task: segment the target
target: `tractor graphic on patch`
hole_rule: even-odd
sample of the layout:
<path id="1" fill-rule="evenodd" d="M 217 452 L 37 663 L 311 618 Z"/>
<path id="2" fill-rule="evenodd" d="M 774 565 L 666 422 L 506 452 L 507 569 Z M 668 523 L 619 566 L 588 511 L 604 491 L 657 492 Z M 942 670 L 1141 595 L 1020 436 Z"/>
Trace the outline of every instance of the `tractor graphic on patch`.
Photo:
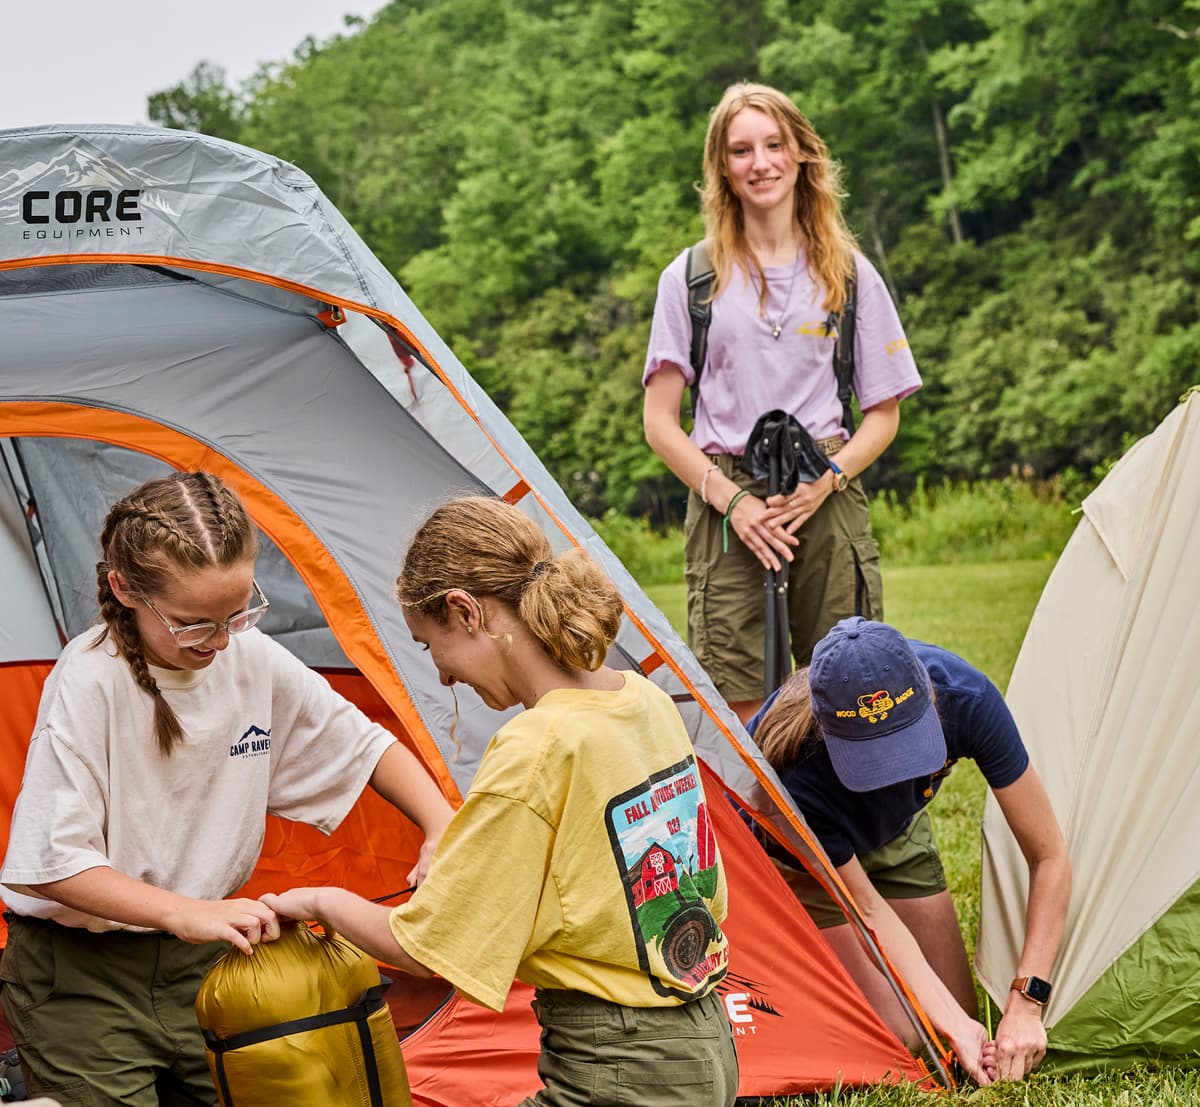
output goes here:
<path id="1" fill-rule="evenodd" d="M 613 798 L 607 807 L 606 820 L 611 843 L 624 886 L 640 962 L 659 993 L 687 997 L 708 978 L 725 974 L 724 950 L 710 952 L 710 947 L 722 934 L 707 905 L 716 892 L 719 869 L 716 843 L 694 760 L 689 758 L 640 786 Z M 683 985 L 674 989 L 658 978 L 666 976 Z"/>

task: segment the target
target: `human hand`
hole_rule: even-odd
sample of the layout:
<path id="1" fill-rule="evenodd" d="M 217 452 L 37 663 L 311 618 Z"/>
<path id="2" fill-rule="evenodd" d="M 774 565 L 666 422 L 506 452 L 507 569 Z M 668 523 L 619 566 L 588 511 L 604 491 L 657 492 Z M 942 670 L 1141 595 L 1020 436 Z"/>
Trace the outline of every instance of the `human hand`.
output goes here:
<path id="1" fill-rule="evenodd" d="M 1041 1008 L 1022 996 L 1013 995 L 997 1028 L 996 1041 L 996 1056 L 999 1080 L 1021 1080 L 1033 1070 L 1045 1055 L 1047 1044 L 1047 1034 L 1041 1019 Z"/>
<path id="2" fill-rule="evenodd" d="M 985 1042 L 981 1056 L 981 1065 L 991 1081 L 995 1082 L 998 1076 L 998 1072 L 996 1042 L 994 1040 Z"/>
<path id="3" fill-rule="evenodd" d="M 423 882 L 427 875 L 435 851 L 440 838 L 440 834 L 433 836 L 427 836 L 420 848 L 417 861 L 408 874 L 407 878 L 409 886 L 417 886 Z"/>
<path id="4" fill-rule="evenodd" d="M 780 557 L 789 562 L 793 560 L 792 547 L 798 545 L 799 540 L 780 525 L 764 501 L 750 493 L 739 498 L 728 518 L 728 525 L 733 528 L 739 540 L 758 558 L 765 568 L 778 572 L 781 568 Z"/>
<path id="5" fill-rule="evenodd" d="M 279 922 L 275 912 L 266 904 L 257 900 L 241 898 L 211 901 L 183 899 L 181 906 L 166 919 L 166 929 L 183 941 L 198 944 L 211 941 L 228 941 L 246 955 L 252 955 L 254 945 L 261 941 L 271 941 L 277 939 L 280 933 Z"/>
<path id="6" fill-rule="evenodd" d="M 943 1031 L 964 1072 L 979 1086 L 988 1086 L 996 1080 L 995 1043 L 988 1040 L 986 1028 L 978 1021 L 964 1017 L 963 1024 L 955 1033 Z"/>
<path id="7" fill-rule="evenodd" d="M 322 921 L 319 905 L 321 888 L 307 887 L 292 889 L 282 893 L 265 893 L 260 897 L 261 903 L 281 917 L 305 922 L 310 921 Z"/>
<path id="8" fill-rule="evenodd" d="M 792 493 L 767 497 L 766 503 L 769 517 L 778 527 L 782 527 L 788 534 L 794 534 L 796 530 L 815 514 L 818 509 L 831 493 L 833 487 L 832 478 L 828 480 L 823 475 L 813 482 L 800 482 Z"/>

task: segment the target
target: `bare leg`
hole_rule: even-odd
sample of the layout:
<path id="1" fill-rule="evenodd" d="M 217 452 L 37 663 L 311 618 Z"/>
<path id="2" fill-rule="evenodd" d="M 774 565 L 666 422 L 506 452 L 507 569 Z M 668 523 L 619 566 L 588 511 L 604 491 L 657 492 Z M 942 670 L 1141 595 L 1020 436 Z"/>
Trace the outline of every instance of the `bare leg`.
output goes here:
<path id="1" fill-rule="evenodd" d="M 918 899 L 889 899 L 888 903 L 912 933 L 928 963 L 972 1018 L 978 1017 L 977 1000 L 965 949 L 950 893 L 946 891 Z M 911 1049 L 919 1048 L 919 1040 L 909 1018 L 880 970 L 863 948 L 853 926 L 846 924 L 822 930 L 823 934 L 872 1007 L 890 1029 Z"/>
<path id="2" fill-rule="evenodd" d="M 912 899 L 889 899 L 889 904 L 915 937 L 928 963 L 972 1019 L 978 1018 L 978 1002 L 964 942 L 950 893 L 944 891 L 927 897 Z"/>

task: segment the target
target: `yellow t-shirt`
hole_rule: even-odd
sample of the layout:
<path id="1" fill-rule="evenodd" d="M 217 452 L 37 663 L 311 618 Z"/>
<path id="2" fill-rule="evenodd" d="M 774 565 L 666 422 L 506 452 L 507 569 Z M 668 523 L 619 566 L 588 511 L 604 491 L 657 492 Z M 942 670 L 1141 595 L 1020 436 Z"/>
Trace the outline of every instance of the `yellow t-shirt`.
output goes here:
<path id="1" fill-rule="evenodd" d="M 465 802 L 443 836 L 424 885 L 389 917 L 393 934 L 407 952 L 482 1006 L 501 1011 L 514 977 L 538 988 L 573 989 L 629 1006 L 670 1006 L 703 996 L 726 974 L 728 944 L 719 924 L 726 915 L 726 882 L 690 741 L 672 699 L 643 677 L 625 672 L 625 687 L 613 692 L 556 689 L 502 727 L 489 744 Z"/>

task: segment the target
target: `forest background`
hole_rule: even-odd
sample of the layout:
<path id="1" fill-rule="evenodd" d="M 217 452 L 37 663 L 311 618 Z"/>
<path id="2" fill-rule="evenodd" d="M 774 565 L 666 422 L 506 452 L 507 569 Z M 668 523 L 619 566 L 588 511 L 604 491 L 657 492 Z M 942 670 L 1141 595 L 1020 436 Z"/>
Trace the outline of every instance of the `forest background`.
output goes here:
<path id="1" fill-rule="evenodd" d="M 663 610 L 682 624 L 682 487 L 643 442 L 641 376 L 658 275 L 702 230 L 697 189 L 707 114 L 731 81 L 760 80 L 789 92 L 842 163 L 848 221 L 892 290 L 925 383 L 904 405 L 899 438 L 870 471 L 873 525 L 884 552 L 893 622 L 972 657 L 1003 687 L 1041 583 L 1073 526 L 1070 510 L 1130 441 L 1151 431 L 1200 374 L 1200 0 L 534 0 L 395 0 L 368 23 L 348 20 L 345 34 L 302 47 L 235 88 L 209 63 L 149 100 L 151 120 L 244 142 L 304 168 L 361 234 Z M 1063 1084 L 1038 1079 L 989 1091 L 987 1103 L 1112 1106 L 1200 1103 L 1200 1080 L 1152 1069 Z M 978 916 L 978 836 L 983 779 L 962 770 L 945 789 L 939 825 L 964 934 L 972 945 Z M 816 1102 L 906 1107 L 922 1098 L 915 1090 L 836 1090 Z M 922 567 L 951 560 L 987 562 L 946 571 Z"/>
<path id="2" fill-rule="evenodd" d="M 148 102 L 152 121 L 234 139 L 293 162 L 312 175 L 538 453 L 578 507 L 589 515 L 670 524 L 681 520 L 685 491 L 643 442 L 640 379 L 659 272 L 702 233 L 697 189 L 707 115 L 727 84 L 742 79 L 771 83 L 792 95 L 842 164 L 849 222 L 893 292 L 926 385 L 904 404 L 900 436 L 871 472 L 871 486 L 905 502 L 912 492 L 996 478 L 1074 503 L 1105 465 L 1165 416 L 1187 386 L 1200 380 L 1200 111 L 1200 0 L 605 0 L 395 0 L 368 23 L 348 19 L 346 33 L 302 46 L 237 88 L 207 62 Z"/>

